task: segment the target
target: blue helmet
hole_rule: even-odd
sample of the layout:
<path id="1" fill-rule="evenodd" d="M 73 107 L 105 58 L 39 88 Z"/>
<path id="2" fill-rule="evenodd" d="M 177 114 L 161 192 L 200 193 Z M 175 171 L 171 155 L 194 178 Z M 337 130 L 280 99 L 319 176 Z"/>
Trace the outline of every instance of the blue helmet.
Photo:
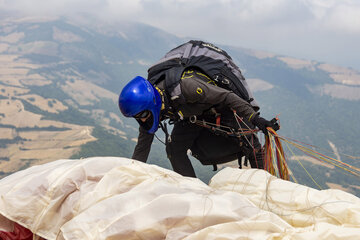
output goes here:
<path id="1" fill-rule="evenodd" d="M 120 94 L 119 99 L 119 106 L 120 110 L 124 116 L 129 117 L 136 117 L 136 115 L 145 111 L 149 111 L 151 114 L 151 116 L 145 123 L 138 119 L 136 119 L 149 133 L 153 133 L 157 131 L 160 119 L 160 114 L 162 103 L 161 97 L 159 93 L 151 83 L 147 80 L 139 76 L 137 76 L 128 83 L 123 89 Z"/>

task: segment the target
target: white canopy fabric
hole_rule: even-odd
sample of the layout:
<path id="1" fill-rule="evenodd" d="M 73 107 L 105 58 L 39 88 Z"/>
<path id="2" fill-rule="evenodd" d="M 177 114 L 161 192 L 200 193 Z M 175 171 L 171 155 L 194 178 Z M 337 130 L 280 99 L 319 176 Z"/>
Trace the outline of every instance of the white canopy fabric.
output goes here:
<path id="1" fill-rule="evenodd" d="M 29 229 L 38 236 L 51 240 L 90 239 L 184 239 L 188 240 L 201 239 L 318 239 L 360 239 L 360 199 L 355 196 L 339 190 L 327 190 L 321 191 L 279 179 L 262 170 L 225 168 L 216 174 L 208 185 L 197 179 L 180 176 L 172 171 L 126 158 L 104 157 L 97 157 L 79 160 L 60 160 L 20 171 L 0 180 L 0 219 L 0 228 L 5 226 L 9 219 Z"/>

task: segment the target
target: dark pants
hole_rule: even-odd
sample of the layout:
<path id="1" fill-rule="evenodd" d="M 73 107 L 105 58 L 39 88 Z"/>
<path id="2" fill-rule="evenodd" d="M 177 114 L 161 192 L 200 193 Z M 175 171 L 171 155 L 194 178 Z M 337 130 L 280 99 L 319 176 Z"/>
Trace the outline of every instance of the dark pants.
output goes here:
<path id="1" fill-rule="evenodd" d="M 188 150 L 191 148 L 203 129 L 203 127 L 190 123 L 191 122 L 180 121 L 175 124 L 171 134 L 171 141 L 167 143 L 166 150 L 167 154 L 172 166 L 173 170 L 178 173 L 184 176 L 192 177 L 196 177 L 194 169 L 189 158 L 187 154 Z M 252 137 L 248 137 L 248 145 L 250 143 L 252 147 L 248 146 L 245 152 L 243 147 L 239 147 L 239 151 L 249 159 L 252 168 L 263 168 L 263 160 L 261 148 L 261 145 L 257 137 L 254 134 Z M 241 144 L 244 146 L 247 144 Z"/>
<path id="2" fill-rule="evenodd" d="M 167 154 L 172 166 L 174 171 L 184 176 L 192 177 L 196 177 L 193 167 L 187 154 L 188 149 L 190 149 L 193 144 L 195 140 L 199 135 L 202 127 L 196 125 L 189 122 L 181 121 L 174 124 L 174 127 L 171 134 L 171 141 L 167 143 L 166 150 Z"/>

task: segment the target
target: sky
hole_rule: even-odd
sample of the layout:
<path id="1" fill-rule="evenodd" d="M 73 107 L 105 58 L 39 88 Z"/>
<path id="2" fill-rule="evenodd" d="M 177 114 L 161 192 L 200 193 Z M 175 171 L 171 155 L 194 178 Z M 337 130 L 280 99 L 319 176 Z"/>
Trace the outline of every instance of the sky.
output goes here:
<path id="1" fill-rule="evenodd" d="M 69 16 L 84 13 L 90 14 L 109 22 L 134 21 L 148 24 L 166 31 L 180 37 L 190 37 L 200 39 L 218 44 L 223 44 L 265 51 L 297 58 L 329 63 L 352 68 L 360 71 L 360 0 L 355 0 L 0 0 L 0 11 L 13 12 L 34 16 Z"/>

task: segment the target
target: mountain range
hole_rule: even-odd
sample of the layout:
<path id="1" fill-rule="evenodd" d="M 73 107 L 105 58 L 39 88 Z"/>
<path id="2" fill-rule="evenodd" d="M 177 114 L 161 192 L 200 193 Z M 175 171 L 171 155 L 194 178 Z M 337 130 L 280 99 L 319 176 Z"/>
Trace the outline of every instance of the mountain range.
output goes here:
<path id="1" fill-rule="evenodd" d="M 146 77 L 148 67 L 162 57 L 166 52 L 189 39 L 180 38 L 150 26 L 137 23 L 106 24 L 93 20 L 57 18 L 6 18 L 0 24 L 0 173 L 2 177 L 30 166 L 64 158 L 81 158 L 95 156 L 114 156 L 131 157 L 137 136 L 137 124 L 134 120 L 123 117 L 118 110 L 117 101 L 118 95 L 125 84 L 135 76 L 140 75 Z M 358 122 L 360 118 L 360 73 L 355 70 L 312 60 L 299 59 L 267 52 L 230 46 L 219 45 L 231 56 L 240 68 L 261 107 L 261 115 L 269 119 L 279 114 L 281 128 L 278 134 L 330 151 L 325 153 L 360 168 L 359 158 L 346 159 L 342 153 L 354 156 L 360 156 L 360 144 Z M 304 184 L 316 187 L 298 164 L 298 160 L 308 170 L 322 188 L 335 187 L 360 195 L 360 189 L 357 178 L 310 158 L 296 151 L 294 156 L 289 156 L 289 165 L 297 179 Z M 162 142 L 155 140 L 148 163 L 170 168 Z M 192 158 L 198 177 L 207 182 L 213 174 L 210 167 L 204 167 Z M 160 140 L 163 135 L 158 133 Z"/>

